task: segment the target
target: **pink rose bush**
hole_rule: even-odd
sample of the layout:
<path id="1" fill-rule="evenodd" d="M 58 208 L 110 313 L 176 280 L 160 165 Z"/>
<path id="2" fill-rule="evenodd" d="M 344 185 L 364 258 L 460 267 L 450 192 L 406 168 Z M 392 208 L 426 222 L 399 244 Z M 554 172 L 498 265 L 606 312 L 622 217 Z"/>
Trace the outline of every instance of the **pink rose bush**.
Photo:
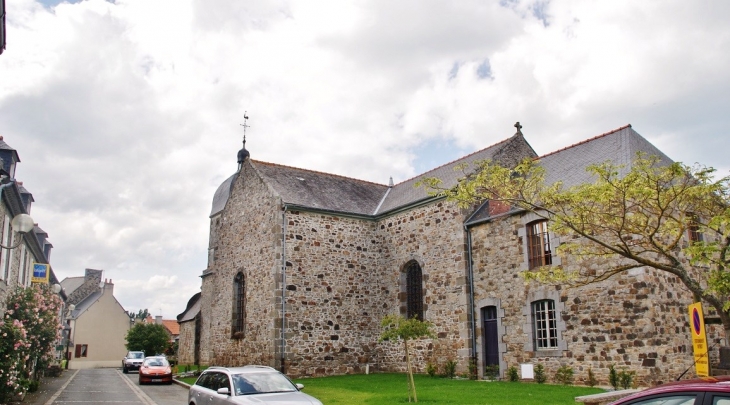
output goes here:
<path id="1" fill-rule="evenodd" d="M 53 356 L 54 345 L 60 337 L 62 326 L 59 318 L 62 302 L 59 296 L 53 293 L 48 285 L 35 285 L 27 288 L 18 287 L 9 293 L 5 310 L 0 323 L 0 388 L 0 403 L 7 403 L 14 397 L 25 392 L 31 379 L 38 377 L 37 371 L 45 369 L 49 364 Z"/>

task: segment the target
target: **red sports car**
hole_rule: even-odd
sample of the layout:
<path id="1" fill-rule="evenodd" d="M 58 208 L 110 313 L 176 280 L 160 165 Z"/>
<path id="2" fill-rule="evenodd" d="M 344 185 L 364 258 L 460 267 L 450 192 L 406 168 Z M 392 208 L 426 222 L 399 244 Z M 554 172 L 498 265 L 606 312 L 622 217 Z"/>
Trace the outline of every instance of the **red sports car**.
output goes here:
<path id="1" fill-rule="evenodd" d="M 719 376 L 715 377 L 698 378 L 667 383 L 656 387 L 647 389 L 614 402 L 610 405 L 628 405 L 632 404 L 651 405 L 659 404 L 676 405 L 726 405 L 730 404 L 730 376 Z"/>
<path id="2" fill-rule="evenodd" d="M 152 356 L 150 357 L 146 357 L 142 365 L 139 370 L 139 384 L 141 385 L 147 383 L 161 383 L 172 384 L 172 372 L 170 364 L 165 357 L 157 356 Z"/>

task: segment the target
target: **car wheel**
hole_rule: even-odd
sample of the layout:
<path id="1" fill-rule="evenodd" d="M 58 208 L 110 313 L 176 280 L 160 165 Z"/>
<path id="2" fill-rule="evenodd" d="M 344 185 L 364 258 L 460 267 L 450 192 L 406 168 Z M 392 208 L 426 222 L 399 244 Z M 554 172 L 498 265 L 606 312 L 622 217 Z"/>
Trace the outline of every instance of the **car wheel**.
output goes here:
<path id="1" fill-rule="evenodd" d="M 124 367 L 123 365 L 123 372 L 124 374 L 128 374 L 128 370 L 125 365 Z"/>

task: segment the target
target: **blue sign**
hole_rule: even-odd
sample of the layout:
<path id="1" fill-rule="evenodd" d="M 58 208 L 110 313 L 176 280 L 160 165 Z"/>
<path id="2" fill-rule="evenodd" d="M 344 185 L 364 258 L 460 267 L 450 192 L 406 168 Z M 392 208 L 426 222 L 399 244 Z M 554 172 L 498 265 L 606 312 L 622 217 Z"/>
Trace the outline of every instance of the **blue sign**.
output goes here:
<path id="1" fill-rule="evenodd" d="M 33 263 L 33 273 L 32 277 L 31 282 L 36 283 L 48 283 L 50 275 L 50 266 L 47 264 L 37 263 Z"/>

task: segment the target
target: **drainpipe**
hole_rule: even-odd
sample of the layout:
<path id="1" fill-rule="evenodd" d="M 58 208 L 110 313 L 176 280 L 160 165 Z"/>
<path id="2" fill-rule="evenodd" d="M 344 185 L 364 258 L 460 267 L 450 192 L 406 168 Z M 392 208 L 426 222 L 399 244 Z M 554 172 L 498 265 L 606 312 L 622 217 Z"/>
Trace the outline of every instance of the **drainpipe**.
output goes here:
<path id="1" fill-rule="evenodd" d="M 281 372 L 286 374 L 285 363 L 285 350 L 286 346 L 285 341 L 285 302 L 286 293 L 285 295 L 286 287 L 286 218 L 287 206 L 285 203 L 283 207 L 282 218 L 282 270 L 281 309 L 281 344 L 280 350 Z"/>
<path id="2" fill-rule="evenodd" d="M 474 303 L 474 292 L 473 271 L 472 248 L 472 237 L 471 230 L 465 225 L 464 227 L 467 234 L 467 251 L 469 287 L 469 299 L 470 313 L 471 321 L 470 319 L 471 337 L 471 352 L 472 361 L 477 365 L 476 336 L 476 321 Z"/>

